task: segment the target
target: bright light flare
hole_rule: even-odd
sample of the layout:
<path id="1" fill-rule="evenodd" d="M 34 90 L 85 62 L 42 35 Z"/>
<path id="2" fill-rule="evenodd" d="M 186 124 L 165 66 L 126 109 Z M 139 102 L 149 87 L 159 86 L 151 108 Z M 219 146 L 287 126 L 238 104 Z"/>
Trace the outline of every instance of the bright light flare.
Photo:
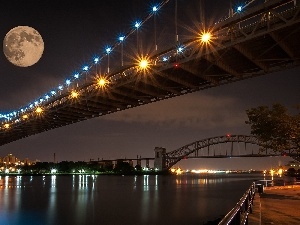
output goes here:
<path id="1" fill-rule="evenodd" d="M 79 94 L 79 93 L 73 90 L 70 95 L 71 98 L 78 98 Z"/>
<path id="2" fill-rule="evenodd" d="M 4 124 L 4 128 L 8 129 L 10 126 L 8 123 L 6 124 Z"/>
<path id="3" fill-rule="evenodd" d="M 139 63 L 139 67 L 142 69 L 146 69 L 149 65 L 149 63 L 147 59 L 142 59 Z"/>
<path id="4" fill-rule="evenodd" d="M 157 6 L 153 6 L 152 9 L 153 12 L 157 12 L 158 11 L 158 7 Z"/>
<path id="5" fill-rule="evenodd" d="M 177 170 L 176 168 L 171 168 L 171 172 L 177 175 L 179 175 L 183 173 L 184 171 L 180 168 L 178 166 Z"/>
<path id="6" fill-rule="evenodd" d="M 202 43 L 209 43 L 211 40 L 211 33 L 209 32 L 205 32 L 201 34 L 201 38 L 200 39 Z"/>
<path id="7" fill-rule="evenodd" d="M 135 28 L 137 29 L 141 26 L 141 22 L 137 21 L 136 21 L 134 25 Z"/>
<path id="8" fill-rule="evenodd" d="M 21 117 L 24 119 L 28 119 L 28 115 L 26 114 Z"/>
<path id="9" fill-rule="evenodd" d="M 37 107 L 35 111 L 37 114 L 41 114 L 43 111 L 44 110 L 40 107 Z"/>
<path id="10" fill-rule="evenodd" d="M 147 72 L 150 68 L 151 64 L 149 58 L 147 57 L 145 57 L 141 56 L 143 57 L 138 57 L 137 61 L 137 65 L 138 71 L 140 71 Z"/>
<path id="11" fill-rule="evenodd" d="M 96 87 L 102 89 L 106 87 L 107 86 L 109 82 L 106 78 L 102 77 L 97 77 L 96 80 Z"/>
<path id="12" fill-rule="evenodd" d="M 125 40 L 125 36 L 119 36 L 118 40 L 121 42 L 123 42 Z"/>
<path id="13" fill-rule="evenodd" d="M 106 51 L 107 54 L 110 54 L 112 50 L 112 48 L 110 47 L 106 47 L 105 51 Z"/>
<path id="14" fill-rule="evenodd" d="M 99 87 L 100 86 L 104 86 L 106 83 L 106 81 L 102 78 L 98 80 Z"/>

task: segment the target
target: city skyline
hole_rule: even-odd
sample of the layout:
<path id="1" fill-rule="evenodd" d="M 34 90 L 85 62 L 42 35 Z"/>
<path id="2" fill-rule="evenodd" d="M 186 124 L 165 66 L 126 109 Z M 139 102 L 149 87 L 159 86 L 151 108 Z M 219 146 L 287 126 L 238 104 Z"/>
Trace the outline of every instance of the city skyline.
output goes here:
<path id="1" fill-rule="evenodd" d="M 300 83 L 299 68 L 279 72 L 197 92 L 123 111 L 56 129 L 29 137 L 0 147 L 0 151 L 5 154 L 11 152 L 16 155 L 27 155 L 30 159 L 34 155 L 42 161 L 50 161 L 55 152 L 59 161 L 86 161 L 93 158 L 134 158 L 138 155 L 145 157 L 154 157 L 154 147 L 165 147 L 167 151 L 171 151 L 189 143 L 202 139 L 227 134 L 250 134 L 250 127 L 244 123 L 247 119 L 245 111 L 250 108 L 265 105 L 270 106 L 275 103 L 280 103 L 292 110 L 295 105 L 299 103 L 299 92 L 298 87 Z M 66 74 L 70 74 L 93 55 L 94 51 L 103 51 L 106 42 L 115 37 L 120 30 L 124 29 L 124 23 L 128 25 L 138 17 L 142 17 L 150 5 L 150 1 L 140 4 L 132 0 L 126 4 L 115 1 L 100 3 L 93 1 L 87 2 L 93 5 L 92 9 L 81 3 L 72 4 L 69 11 L 67 1 L 59 5 L 51 5 L 50 1 L 40 5 L 36 1 L 26 4 L 15 1 L 7 2 L 7 12 L 1 15 L 0 19 L 5 22 L 0 34 L 2 39 L 11 28 L 20 25 L 27 25 L 35 28 L 42 34 L 45 44 L 45 50 L 41 59 L 36 65 L 26 68 L 19 68 L 10 64 L 1 53 L 0 60 L 0 76 L 2 87 L 0 91 L 0 107 L 1 111 L 13 110 L 26 104 L 60 83 L 66 78 Z M 278 159 L 234 160 L 222 161 L 223 167 L 239 166 L 243 167 L 264 166 L 272 167 L 281 163 L 284 164 L 285 158 Z M 206 164 L 208 167 L 220 164 L 219 160 L 185 162 L 181 165 L 189 164 L 194 166 Z M 209 9 L 215 9 L 213 14 L 221 10 L 215 3 L 207 3 Z M 192 5 L 197 5 L 199 1 L 190 1 Z M 13 8 L 15 12 L 12 19 L 10 12 Z M 40 10 L 32 10 L 32 7 L 41 7 Z M 197 16 L 197 10 L 190 13 Z M 97 7 L 102 13 L 97 15 Z M 105 20 L 108 16 L 112 21 Z M 191 10 L 191 5 L 185 10 Z M 125 23 L 123 17 L 128 19 Z M 109 32 L 113 29 L 115 33 Z"/>

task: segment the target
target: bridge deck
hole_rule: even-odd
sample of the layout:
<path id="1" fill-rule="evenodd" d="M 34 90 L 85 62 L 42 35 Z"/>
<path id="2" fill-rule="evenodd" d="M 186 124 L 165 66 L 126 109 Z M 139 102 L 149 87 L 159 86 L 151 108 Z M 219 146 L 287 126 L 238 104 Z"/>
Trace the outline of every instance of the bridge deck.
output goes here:
<path id="1" fill-rule="evenodd" d="M 285 1 L 274 0 L 252 9 L 241 16 L 236 16 L 215 25 L 213 32 L 215 38 L 209 46 L 201 46 L 198 40 L 191 40 L 186 43 L 184 53 L 178 54 L 177 49 L 172 49 L 151 57 L 151 68 L 147 71 L 141 71 L 134 65 L 124 68 L 116 68 L 107 76 L 109 83 L 106 88 L 98 88 L 93 79 L 89 78 L 84 84 L 76 88 L 79 97 L 75 99 L 70 97 L 71 89 L 42 105 L 44 112 L 38 115 L 34 110 L 27 113 L 26 120 L 21 113 L 9 124 L 9 129 L 3 121 L 0 130 L 0 146 L 13 141 L 56 128 L 112 113 L 197 91 L 222 85 L 229 83 L 299 66 L 300 58 L 300 44 L 299 40 L 300 32 L 300 18 L 299 7 L 290 6 L 285 10 L 278 9 Z M 168 57 L 168 61 L 163 61 L 164 57 Z"/>

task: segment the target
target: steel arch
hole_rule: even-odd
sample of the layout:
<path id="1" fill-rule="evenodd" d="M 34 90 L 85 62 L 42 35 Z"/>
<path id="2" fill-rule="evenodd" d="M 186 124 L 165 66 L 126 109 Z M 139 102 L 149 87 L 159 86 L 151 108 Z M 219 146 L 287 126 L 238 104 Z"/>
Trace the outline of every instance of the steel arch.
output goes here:
<path id="1" fill-rule="evenodd" d="M 170 152 L 166 153 L 165 157 L 166 161 L 166 166 L 165 168 L 169 169 L 181 160 L 188 157 L 193 153 L 197 151 L 202 151 L 203 155 L 202 156 L 194 157 L 192 158 L 218 158 L 241 157 L 262 157 L 277 156 L 288 155 L 296 159 L 297 155 L 297 151 L 294 149 L 289 149 L 285 151 L 276 152 L 270 149 L 264 151 L 252 152 L 251 154 L 239 155 L 234 155 L 232 151 L 228 155 L 228 151 L 224 152 L 224 154 L 212 155 L 209 154 L 209 150 L 207 152 L 204 152 L 205 148 L 216 145 L 224 143 L 238 143 L 253 144 L 258 146 L 262 146 L 263 142 L 260 141 L 257 136 L 249 135 L 226 135 L 224 136 L 218 136 L 200 140 L 188 144 Z"/>

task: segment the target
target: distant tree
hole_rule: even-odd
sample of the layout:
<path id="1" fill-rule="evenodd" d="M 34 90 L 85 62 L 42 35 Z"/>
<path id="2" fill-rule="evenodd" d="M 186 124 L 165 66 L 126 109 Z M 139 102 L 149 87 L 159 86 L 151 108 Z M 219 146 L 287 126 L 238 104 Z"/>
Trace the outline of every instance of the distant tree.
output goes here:
<path id="1" fill-rule="evenodd" d="M 128 162 L 118 161 L 114 169 L 114 172 L 119 173 L 123 173 L 127 174 L 132 173 L 134 169 Z"/>
<path id="2" fill-rule="evenodd" d="M 291 176 L 295 176 L 296 175 L 296 171 L 295 168 L 289 168 L 288 170 L 287 168 L 286 175 Z"/>
<path id="3" fill-rule="evenodd" d="M 135 170 L 139 172 L 143 171 L 142 170 L 142 166 L 139 164 L 138 163 L 135 167 Z"/>
<path id="4" fill-rule="evenodd" d="M 296 149 L 298 152 L 300 148 L 300 112 L 294 115 L 291 115 L 285 107 L 280 104 L 274 104 L 271 109 L 267 106 L 260 106 L 256 108 L 252 108 L 247 110 L 246 111 L 248 118 L 247 124 L 251 125 L 251 133 L 259 138 L 259 140 L 263 142 L 262 150 L 271 149 L 275 151 L 281 151 L 289 149 Z M 297 106 L 296 110 L 300 111 L 300 107 Z"/>
<path id="5" fill-rule="evenodd" d="M 59 163 L 57 163 L 57 168 L 59 172 L 66 173 L 71 173 L 73 171 L 74 165 L 75 163 L 72 161 L 63 161 Z"/>
<path id="6" fill-rule="evenodd" d="M 43 162 L 38 162 L 35 164 L 30 166 L 30 170 L 31 170 L 35 173 L 49 173 L 51 169 L 52 167 L 53 169 L 53 163 Z"/>

